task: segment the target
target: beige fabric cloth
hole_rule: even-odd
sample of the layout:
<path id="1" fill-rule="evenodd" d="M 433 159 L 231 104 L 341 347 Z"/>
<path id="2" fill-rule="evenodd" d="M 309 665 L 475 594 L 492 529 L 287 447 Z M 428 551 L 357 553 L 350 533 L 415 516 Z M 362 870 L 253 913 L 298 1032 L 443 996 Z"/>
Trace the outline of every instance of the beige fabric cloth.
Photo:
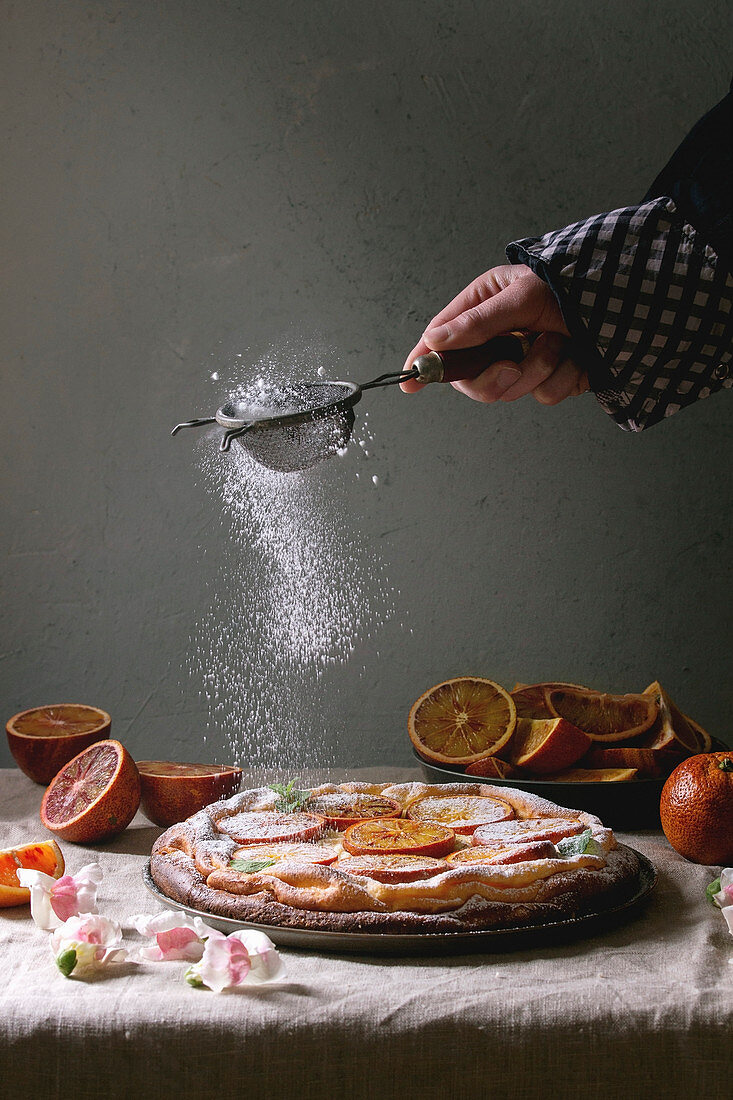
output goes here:
<path id="1" fill-rule="evenodd" d="M 35 928 L 25 907 L 0 911 L 2 982 L 0 990 L 0 1095 L 17 1098 L 167 1098 L 232 1097 L 371 1100 L 494 1097 L 510 1100 L 563 1097 L 635 1098 L 656 1093 L 670 1100 L 698 1095 L 711 1100 L 731 1096 L 731 1024 L 733 1016 L 733 940 L 703 894 L 716 869 L 691 865 L 675 854 L 659 832 L 619 836 L 654 861 L 660 881 L 644 911 L 612 932 L 572 943 L 504 953 L 403 959 L 331 955 L 281 948 L 289 977 L 284 985 L 214 994 L 185 985 L 183 962 L 116 967 L 88 981 L 65 979 L 54 966 L 46 934 Z M 95 849 L 62 844 L 70 873 L 95 858 L 105 869 L 99 897 L 100 911 L 124 924 L 129 914 L 160 911 L 142 884 L 141 871 L 158 830 L 139 816 L 117 840 Z M 0 771 L 0 810 L 3 846 L 45 837 L 38 815 L 42 790 L 13 769 Z M 419 776 L 411 768 L 359 769 L 357 777 L 405 781 Z"/>

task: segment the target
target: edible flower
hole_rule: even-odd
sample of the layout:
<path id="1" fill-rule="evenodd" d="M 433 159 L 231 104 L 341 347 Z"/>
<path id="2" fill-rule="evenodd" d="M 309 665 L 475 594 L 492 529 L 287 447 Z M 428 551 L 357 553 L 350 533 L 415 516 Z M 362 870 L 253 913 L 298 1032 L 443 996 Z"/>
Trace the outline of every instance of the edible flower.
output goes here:
<path id="1" fill-rule="evenodd" d="M 265 934 L 257 931 L 237 931 L 227 936 L 217 930 L 211 929 L 206 940 L 201 960 L 187 970 L 185 979 L 193 987 L 205 986 L 217 993 L 225 989 L 247 984 L 261 984 L 278 981 L 285 975 L 284 967 L 279 955 L 272 942 Z"/>
<path id="2" fill-rule="evenodd" d="M 31 897 L 31 915 L 37 926 L 48 931 L 57 928 L 74 916 L 97 913 L 96 899 L 98 886 L 103 876 L 102 867 L 97 863 L 90 863 L 81 868 L 75 875 L 65 874 L 57 880 L 42 872 L 25 868 L 19 868 L 17 874 L 20 885 L 29 889 Z"/>
<path id="3" fill-rule="evenodd" d="M 726 868 L 721 871 L 720 877 L 708 886 L 707 893 L 710 900 L 722 910 L 722 914 L 728 926 L 729 931 L 733 934 L 733 868 Z"/>
<path id="4" fill-rule="evenodd" d="M 191 918 L 184 913 L 167 910 L 157 915 L 139 914 L 131 917 L 130 921 L 139 933 L 151 939 L 151 943 L 136 950 L 133 955 L 136 961 L 161 961 L 181 959 L 192 961 L 200 960 L 204 950 L 204 941 L 213 931 L 198 917 Z"/>
<path id="5" fill-rule="evenodd" d="M 52 951 L 59 969 L 66 978 L 73 973 L 80 975 L 113 963 L 125 961 L 128 952 L 121 947 L 122 937 L 121 928 L 117 922 L 95 914 L 84 914 L 71 917 L 55 929 L 50 938 Z"/>

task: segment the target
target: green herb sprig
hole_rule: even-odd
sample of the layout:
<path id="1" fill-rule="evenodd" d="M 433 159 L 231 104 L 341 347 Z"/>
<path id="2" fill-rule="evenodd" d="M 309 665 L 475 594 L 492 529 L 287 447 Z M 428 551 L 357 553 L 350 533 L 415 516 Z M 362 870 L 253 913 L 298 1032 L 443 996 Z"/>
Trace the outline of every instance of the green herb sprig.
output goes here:
<path id="1" fill-rule="evenodd" d="M 293 813 L 302 811 L 310 800 L 311 792 L 307 790 L 302 790 L 295 787 L 296 780 L 291 780 L 287 784 L 273 783 L 268 788 L 280 796 L 275 803 L 275 810 L 284 813 Z"/>
<path id="2" fill-rule="evenodd" d="M 254 860 L 238 859 L 234 859 L 230 861 L 228 866 L 233 870 L 245 873 L 256 873 L 271 865 L 275 864 L 277 860 L 273 858 Z"/>
<path id="3" fill-rule="evenodd" d="M 597 842 L 593 839 L 591 830 L 587 829 L 579 835 L 562 838 L 556 845 L 558 852 L 562 858 L 571 858 L 578 855 L 601 855 L 601 850 Z"/>

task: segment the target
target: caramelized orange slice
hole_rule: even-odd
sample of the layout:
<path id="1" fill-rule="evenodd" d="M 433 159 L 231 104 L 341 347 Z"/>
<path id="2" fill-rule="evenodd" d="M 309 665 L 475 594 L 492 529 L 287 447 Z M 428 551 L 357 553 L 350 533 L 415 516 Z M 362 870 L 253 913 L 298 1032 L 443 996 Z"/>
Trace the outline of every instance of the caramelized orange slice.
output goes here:
<path id="1" fill-rule="evenodd" d="M 396 883 L 409 882 L 429 878 L 446 870 L 445 860 L 423 855 L 385 854 L 383 855 L 371 855 L 351 856 L 341 859 L 337 865 L 338 869 L 354 875 L 368 877 L 384 883 Z"/>
<path id="2" fill-rule="evenodd" d="M 320 817 L 329 828 L 344 830 L 356 822 L 370 819 L 400 817 L 401 807 L 397 801 L 379 796 L 365 793 L 328 792 L 309 799 L 308 811 Z"/>
<path id="3" fill-rule="evenodd" d="M 480 826 L 473 834 L 472 841 L 473 845 L 497 845 L 545 840 L 555 843 L 563 838 L 581 834 L 586 827 L 579 821 L 561 818 L 540 818 L 518 819 Z"/>
<path id="4" fill-rule="evenodd" d="M 277 862 L 286 861 L 302 862 L 321 865 L 330 865 L 337 859 L 337 850 L 327 844 L 276 842 L 247 845 L 234 852 L 232 859 L 251 861 L 273 860 Z"/>
<path id="5" fill-rule="evenodd" d="M 223 816 L 216 820 L 216 828 L 243 845 L 285 842 L 306 842 L 317 837 L 323 831 L 323 823 L 321 819 L 312 814 L 299 812 L 287 813 L 272 811 L 244 811 Z"/>
<path id="6" fill-rule="evenodd" d="M 446 862 L 452 866 L 478 865 L 485 864 L 511 864 L 533 860 L 557 857 L 557 851 L 553 843 L 547 840 L 539 840 L 525 843 L 515 843 L 502 846 L 478 846 L 466 848 L 452 853 L 446 857 Z"/>
<path id="7" fill-rule="evenodd" d="M 639 694 L 616 695 L 572 689 L 559 689 L 548 692 L 547 696 L 550 707 L 555 717 L 562 717 L 583 731 L 593 740 L 612 742 L 633 739 L 651 728 L 659 712 L 657 700 L 652 695 Z"/>
<path id="8" fill-rule="evenodd" d="M 407 812 L 407 817 L 414 821 L 433 822 L 447 826 L 455 832 L 461 834 L 471 834 L 477 826 L 490 822 L 503 821 L 514 817 L 514 811 L 511 805 L 499 798 L 457 794 L 453 795 L 424 795 L 409 805 Z"/>
<path id="9" fill-rule="evenodd" d="M 385 819 L 360 822 L 349 827 L 344 834 L 344 848 L 353 855 L 407 854 L 440 857 L 451 851 L 455 843 L 455 834 L 453 830 L 440 824 L 400 819 Z"/>

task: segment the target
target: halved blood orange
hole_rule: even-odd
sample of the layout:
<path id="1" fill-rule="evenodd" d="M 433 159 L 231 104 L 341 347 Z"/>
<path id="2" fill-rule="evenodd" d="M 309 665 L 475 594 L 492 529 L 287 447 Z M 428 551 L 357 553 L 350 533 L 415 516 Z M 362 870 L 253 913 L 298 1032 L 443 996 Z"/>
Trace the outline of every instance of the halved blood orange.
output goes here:
<path id="1" fill-rule="evenodd" d="M 562 717 L 586 733 L 593 740 L 612 742 L 633 739 L 651 728 L 659 712 L 657 700 L 650 695 L 636 694 L 617 695 L 567 688 L 549 691 L 547 695 L 549 705 L 555 717 Z"/>
<path id="2" fill-rule="evenodd" d="M 23 868 L 40 871 L 58 880 L 63 874 L 65 867 L 64 858 L 56 842 L 52 840 L 18 846 L 0 851 L 0 908 L 6 908 L 28 903 L 30 899 L 30 889 L 20 886 L 17 874 L 18 869 Z"/>
<path id="3" fill-rule="evenodd" d="M 76 843 L 89 843 L 103 840 L 121 833 L 132 820 L 140 803 L 140 779 L 134 760 L 121 743 L 115 740 L 105 740 L 94 744 L 84 750 L 65 765 L 51 782 L 43 797 L 40 814 L 43 825 L 61 839 Z"/>
<path id="4" fill-rule="evenodd" d="M 686 755 L 694 754 L 700 751 L 699 740 L 689 721 L 676 706 L 657 680 L 646 688 L 643 694 L 650 697 L 655 701 L 658 711 L 655 722 L 641 740 L 643 747 L 655 749 L 674 749 Z"/>
<path id="5" fill-rule="evenodd" d="M 491 846 L 549 840 L 554 843 L 564 838 L 582 833 L 586 827 L 580 821 L 561 818 L 529 818 L 484 825 L 475 830 L 472 839 L 472 845 L 487 845 Z"/>
<path id="6" fill-rule="evenodd" d="M 511 864 L 539 859 L 557 857 L 557 851 L 553 843 L 548 840 L 537 840 L 524 843 L 513 843 L 505 845 L 484 845 L 465 848 L 452 853 L 446 857 L 446 862 L 453 866 L 489 864 Z"/>
<path id="7" fill-rule="evenodd" d="M 222 765 L 163 761 L 137 761 L 141 784 L 141 807 L 144 814 L 154 823 L 166 827 L 186 819 L 213 802 L 227 798 L 236 793 L 241 783 L 242 771 L 239 767 Z"/>
<path id="8" fill-rule="evenodd" d="M 566 768 L 577 762 L 592 744 L 590 736 L 565 719 L 534 719 L 518 718 L 517 727 L 509 745 L 509 751 L 514 767 L 526 769 L 530 773 L 540 775 Z"/>
<path id="9" fill-rule="evenodd" d="M 579 685 L 562 682 L 543 682 L 531 685 L 515 685 L 510 694 L 515 703 L 517 717 L 536 719 L 549 718 L 553 717 L 547 698 L 547 691 L 568 688 L 583 691 L 590 690 Z"/>
<path id="10" fill-rule="evenodd" d="M 359 822 L 349 827 L 344 834 L 344 848 L 353 855 L 407 854 L 440 857 L 451 851 L 455 844 L 455 834 L 453 830 L 439 824 L 400 819 L 383 819 Z"/>
<path id="11" fill-rule="evenodd" d="M 248 846 L 256 844 L 285 842 L 292 843 L 301 843 L 315 839 L 323 830 L 323 821 L 313 814 L 302 812 L 285 813 L 274 811 L 243 811 L 231 814 L 222 815 L 214 820 L 219 831 L 231 837 L 239 843 Z"/>
<path id="12" fill-rule="evenodd" d="M 423 758 L 441 763 L 468 764 L 499 751 L 512 735 L 516 720 L 516 709 L 511 696 L 493 681 L 474 677 L 458 677 L 438 684 L 426 691 L 412 706 L 408 719 L 408 734 L 417 751 Z"/>
<path id="13" fill-rule="evenodd" d="M 466 766 L 465 771 L 466 774 L 478 777 L 487 777 L 503 779 L 510 779 L 514 777 L 515 773 L 514 767 L 506 761 L 495 756 L 491 756 L 484 758 Z"/>
<path id="14" fill-rule="evenodd" d="M 399 817 L 401 813 L 401 804 L 394 800 L 371 794 L 359 792 L 327 792 L 312 798 L 308 801 L 308 811 L 320 817 L 328 827 L 342 831 L 358 821 L 370 819 Z"/>
<path id="15" fill-rule="evenodd" d="M 109 737 L 111 725 L 110 714 L 96 707 L 79 704 L 57 704 L 28 709 L 15 715 L 7 722 L 6 727 L 9 748 L 19 768 L 33 781 L 46 785 L 68 761 L 89 745 Z"/>
<path id="16" fill-rule="evenodd" d="M 351 874 L 371 878 L 384 883 L 399 883 L 426 879 L 447 870 L 445 860 L 423 855 L 382 854 L 380 855 L 370 855 L 350 856 L 339 861 L 336 868 Z"/>
<path id="17" fill-rule="evenodd" d="M 456 795 L 423 795 L 408 806 L 407 815 L 410 820 L 436 823 L 446 826 L 459 834 L 471 834 L 477 826 L 490 822 L 503 821 L 514 817 L 514 810 L 508 803 L 496 797 L 454 794 Z"/>
<path id="18" fill-rule="evenodd" d="M 232 858 L 249 861 L 272 860 L 279 862 L 284 860 L 322 865 L 331 865 L 336 859 L 338 854 L 336 849 L 325 844 L 277 842 L 247 845 L 234 852 Z"/>

